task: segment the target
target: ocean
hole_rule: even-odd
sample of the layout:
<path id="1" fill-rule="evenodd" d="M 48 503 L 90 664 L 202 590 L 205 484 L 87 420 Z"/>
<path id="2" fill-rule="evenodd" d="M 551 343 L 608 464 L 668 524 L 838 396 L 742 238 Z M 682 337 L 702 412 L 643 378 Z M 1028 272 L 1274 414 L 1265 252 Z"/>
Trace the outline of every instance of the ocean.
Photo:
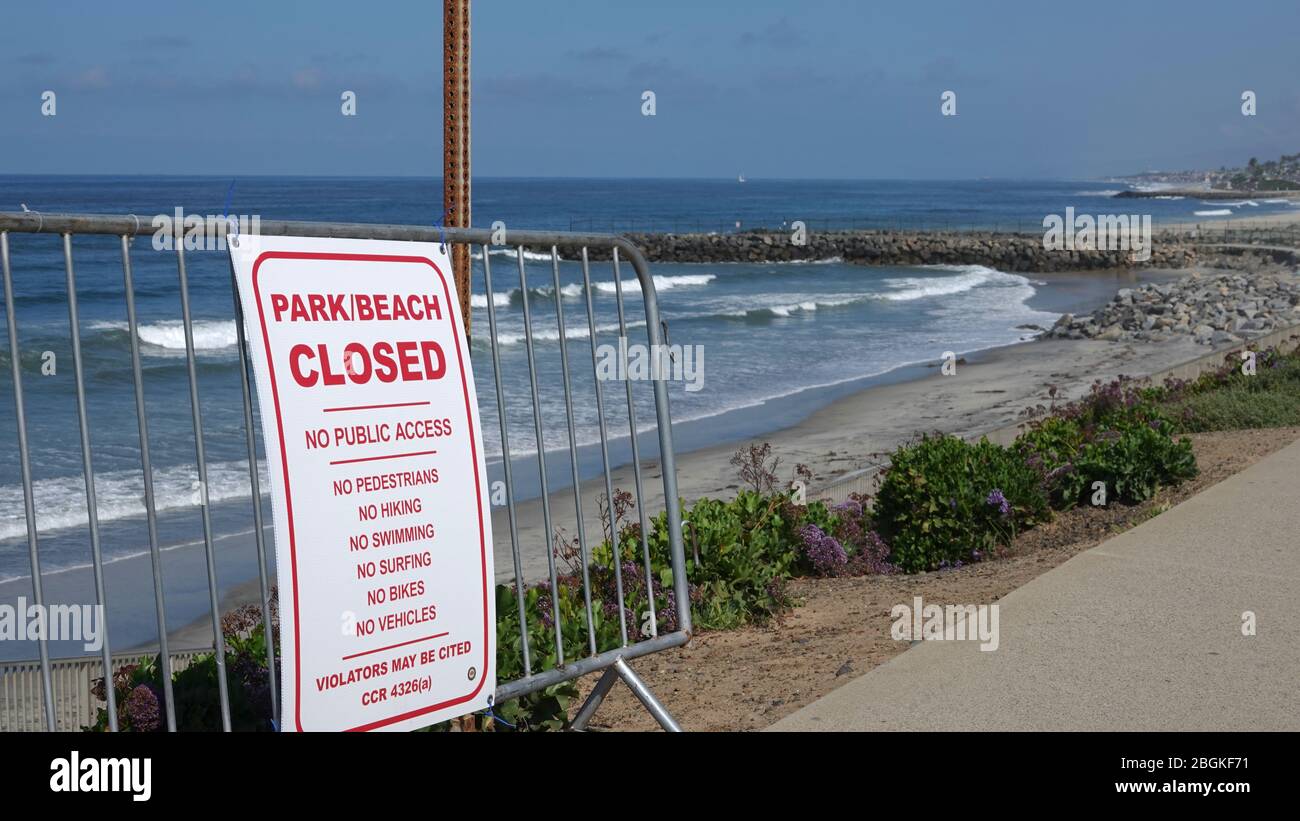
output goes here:
<path id="1" fill-rule="evenodd" d="M 1104 277 L 1020 275 L 978 266 L 861 267 L 829 259 L 799 264 L 651 264 L 663 316 L 673 345 L 699 346 L 699 383 L 670 382 L 669 392 L 679 451 L 744 439 L 792 424 L 821 404 L 950 351 L 963 354 L 1016 343 L 1068 310 L 1087 309 L 1108 299 L 1115 286 Z M 806 220 L 810 226 L 895 221 L 908 226 L 1040 226 L 1043 216 L 1073 205 L 1079 213 L 1152 212 L 1156 222 L 1193 219 L 1209 205 L 1192 200 L 1110 200 L 1114 182 L 923 182 L 483 179 L 475 182 L 474 224 L 561 230 L 714 230 Z M 428 224 L 438 219 L 441 190 L 437 179 L 271 178 L 225 178 L 0 176 L 0 210 L 135 213 L 147 225 L 154 214 L 225 213 L 280 219 Z M 62 253 L 57 236 L 11 235 L 12 261 L 43 575 L 87 571 L 89 547 Z M 73 242 L 100 526 L 106 559 L 118 562 L 148 549 L 118 239 L 80 236 Z M 203 538 L 194 492 L 197 476 L 174 253 L 154 250 L 147 235 L 133 243 L 133 264 L 162 545 L 192 545 Z M 247 535 L 253 528 L 228 262 L 224 251 L 187 252 L 214 529 L 219 537 Z M 526 267 L 538 358 L 545 449 L 567 448 L 569 438 L 560 385 L 560 339 L 567 345 L 577 396 L 574 436 L 581 446 L 581 478 L 597 474 L 600 466 L 586 298 L 578 263 L 561 262 L 559 288 L 566 328 L 558 328 L 550 257 L 529 254 Z M 512 250 L 492 253 L 499 346 L 517 488 L 522 499 L 537 495 L 534 428 L 523 337 L 522 294 Z M 30 576 L 7 346 L 0 356 L 0 583 Z M 501 458 L 481 261 L 474 262 L 472 353 L 491 479 L 500 476 Z M 611 264 L 591 263 L 597 344 L 618 344 Z M 622 384 L 606 382 L 604 392 L 615 462 L 627 461 L 629 436 Z M 645 341 L 644 316 L 633 272 L 623 266 L 630 342 Z M 642 426 L 655 420 L 649 384 L 635 383 L 635 401 Z M 549 459 L 552 490 L 570 481 L 567 457 Z M 1287 204 L 1215 205 L 1260 214 Z M 54 355 L 55 375 L 42 375 L 49 351 Z"/>

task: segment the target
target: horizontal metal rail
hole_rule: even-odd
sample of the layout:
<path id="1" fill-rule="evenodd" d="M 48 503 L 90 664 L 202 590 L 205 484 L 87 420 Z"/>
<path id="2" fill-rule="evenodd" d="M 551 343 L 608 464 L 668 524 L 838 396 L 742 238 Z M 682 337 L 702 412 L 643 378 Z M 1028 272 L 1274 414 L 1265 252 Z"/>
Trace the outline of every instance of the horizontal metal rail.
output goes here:
<path id="1" fill-rule="evenodd" d="M 257 234 L 269 236 L 290 236 L 478 244 L 492 244 L 493 232 L 487 229 L 386 224 L 259 220 Z M 0 212 L 0 230 L 14 233 L 91 234 L 134 237 L 154 235 L 159 229 L 152 228 L 149 217 L 28 212 Z M 624 238 L 607 234 L 518 230 L 512 229 L 507 232 L 508 244 L 549 248 L 554 245 L 565 248 L 595 247 L 616 248 L 632 264 L 639 277 L 648 266 L 642 254 L 634 244 Z M 171 221 L 172 237 L 184 237 L 184 225 Z M 647 271 L 645 279 L 653 286 Z"/>

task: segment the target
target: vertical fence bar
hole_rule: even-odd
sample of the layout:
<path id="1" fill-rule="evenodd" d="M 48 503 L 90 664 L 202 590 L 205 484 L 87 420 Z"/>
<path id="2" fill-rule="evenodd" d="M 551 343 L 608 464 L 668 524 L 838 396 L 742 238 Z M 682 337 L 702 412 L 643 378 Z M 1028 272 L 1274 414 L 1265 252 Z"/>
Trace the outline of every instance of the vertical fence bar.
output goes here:
<path id="1" fill-rule="evenodd" d="M 501 372 L 493 289 L 490 268 L 490 247 L 486 244 L 482 246 L 485 278 L 485 289 L 489 324 L 490 344 L 501 434 L 503 468 L 507 500 L 507 510 L 511 539 L 512 557 L 514 566 L 517 604 L 520 623 L 520 632 L 525 678 L 532 675 L 525 599 L 526 589 L 522 566 L 514 493 L 505 400 Z"/>
<path id="2" fill-rule="evenodd" d="M 267 671 L 273 717 L 276 727 L 280 725 L 279 698 L 276 677 L 275 653 L 276 643 L 273 633 L 270 606 L 270 595 L 258 466 L 247 351 L 247 342 L 243 322 L 243 314 L 237 279 L 231 257 L 230 272 L 234 310 L 245 431 L 251 489 L 264 635 L 267 657 Z M 236 236 L 232 241 L 239 242 Z"/>
<path id="3" fill-rule="evenodd" d="M 631 438 L 630 442 L 633 461 L 634 484 L 636 492 L 646 581 L 646 592 L 650 618 L 651 638 L 658 636 L 656 606 L 654 598 L 654 576 L 648 539 L 648 520 L 641 471 L 636 415 L 631 380 L 624 380 Z M 616 246 L 612 252 L 612 259 L 617 311 L 622 351 L 620 365 L 623 373 L 627 374 L 626 345 L 627 335 L 619 261 L 619 251 Z"/>
<path id="4" fill-rule="evenodd" d="M 660 465 L 665 497 L 665 509 L 670 546 L 678 629 L 689 633 L 693 629 L 689 603 L 689 588 L 685 569 L 680 505 L 675 503 L 678 497 L 670 412 L 666 380 L 660 378 L 652 380 L 657 414 Z M 652 350 L 659 350 L 662 343 L 658 304 L 653 281 L 643 256 L 637 253 L 631 259 L 641 284 L 648 333 Z"/>
<path id="5" fill-rule="evenodd" d="M 8 232 L 0 232 L 0 265 L 3 271 L 4 289 L 14 395 L 17 433 L 22 480 L 30 565 L 32 572 L 33 599 L 38 611 L 43 611 L 44 603 L 42 580 L 38 551 L 37 526 L 34 501 L 34 493 L 27 436 L 21 375 L 20 350 L 18 340 L 8 238 Z M 47 639 L 43 632 L 38 644 L 41 668 L 42 690 L 47 727 L 51 732 L 57 729 L 53 696 L 53 688 Z"/>
<path id="6" fill-rule="evenodd" d="M 539 467 L 541 502 L 545 532 L 546 551 L 551 589 L 550 594 L 554 624 L 557 666 L 564 666 L 563 636 L 558 599 L 560 595 L 555 563 L 548 485 L 545 462 L 545 450 L 542 419 L 534 352 L 533 335 L 524 258 L 524 249 L 522 245 L 517 247 L 517 259 L 520 281 L 521 296 L 525 327 L 525 336 L 535 427 L 536 445 Z"/>
<path id="7" fill-rule="evenodd" d="M 130 255 L 130 238 L 122 234 L 121 239 L 124 280 L 134 388 L 144 488 L 144 494 L 160 652 L 160 672 L 163 682 L 165 709 L 168 732 L 176 732 L 175 707 L 173 697 L 172 675 L 162 578 L 161 558 L 157 528 L 156 506 L 144 394 L 137 320 Z M 105 688 L 111 686 L 111 672 Z"/>
<path id="8" fill-rule="evenodd" d="M 223 731 L 230 732 L 231 726 L 229 697 L 226 676 L 224 638 L 222 633 L 211 521 L 208 500 L 207 469 L 197 377 L 196 362 L 183 238 L 178 234 L 175 238 L 181 301 L 193 426 L 195 438 L 199 488 L 198 488 L 205 547 L 209 593 L 209 600 L 213 629 L 217 680 Z"/>
<path id="9" fill-rule="evenodd" d="M 107 614 L 97 503 L 86 402 L 76 283 L 72 254 L 71 233 L 63 233 L 63 245 L 67 285 L 68 303 L 83 472 L 85 483 L 87 508 L 96 603 L 100 611 L 100 628 L 103 638 L 101 647 L 105 678 L 105 691 L 109 729 L 115 733 L 118 729 L 116 706 L 116 695 L 112 686 L 111 651 L 108 637 Z"/>
<path id="10" fill-rule="evenodd" d="M 582 252 L 583 290 L 585 295 L 589 329 L 589 339 L 592 356 L 593 375 L 596 398 L 599 430 L 606 491 L 607 510 L 609 519 L 609 535 L 612 552 L 619 612 L 622 646 L 628 645 L 628 637 L 621 555 L 614 510 L 614 499 L 602 386 L 597 360 L 597 333 L 589 268 L 588 249 L 584 245 Z"/>
<path id="11" fill-rule="evenodd" d="M 570 461 L 575 504 L 577 535 L 582 566 L 584 604 L 587 616 L 590 655 L 595 655 L 597 651 L 588 556 L 580 486 L 575 425 L 567 347 L 567 340 L 563 309 L 559 269 L 558 247 L 552 245 L 552 258 L 554 294 L 556 306 L 567 424 L 569 437 Z"/>

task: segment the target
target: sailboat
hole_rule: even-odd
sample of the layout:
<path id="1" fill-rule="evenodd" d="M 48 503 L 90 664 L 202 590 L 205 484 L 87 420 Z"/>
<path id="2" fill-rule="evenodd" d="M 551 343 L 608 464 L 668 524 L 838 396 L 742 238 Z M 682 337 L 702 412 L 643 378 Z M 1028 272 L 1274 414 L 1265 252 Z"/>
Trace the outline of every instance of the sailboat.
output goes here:
<path id="1" fill-rule="evenodd" d="M 745 183 L 746 181 L 743 172 L 738 175 L 738 183 Z"/>

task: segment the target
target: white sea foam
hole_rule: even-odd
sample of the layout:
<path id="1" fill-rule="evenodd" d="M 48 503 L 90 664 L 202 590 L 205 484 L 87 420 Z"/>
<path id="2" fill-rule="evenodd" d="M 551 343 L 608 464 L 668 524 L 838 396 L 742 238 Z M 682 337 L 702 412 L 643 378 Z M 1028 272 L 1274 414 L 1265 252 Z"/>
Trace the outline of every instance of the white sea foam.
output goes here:
<path id="1" fill-rule="evenodd" d="M 547 252 L 534 252 L 526 250 L 523 253 L 525 261 L 541 261 L 550 262 L 553 256 Z M 513 247 L 504 247 L 502 248 L 494 248 L 489 252 L 494 256 L 508 256 L 514 259 L 517 255 L 517 249 Z M 482 255 L 481 251 L 475 251 L 471 253 L 472 260 L 482 260 Z"/>
<path id="2" fill-rule="evenodd" d="M 820 309 L 840 307 L 870 300 L 901 302 L 926 298 L 960 295 L 988 285 L 996 290 L 995 301 L 1021 303 L 1037 292 L 1033 286 L 1046 284 L 980 265 L 940 265 L 924 267 L 930 270 L 952 272 L 955 276 L 891 278 L 882 281 L 890 290 L 883 292 L 836 294 L 778 293 L 756 295 L 758 305 L 751 299 L 729 300 L 711 311 L 678 318 L 683 319 L 717 316 L 758 318 L 765 317 L 787 317 L 815 312 Z"/>
<path id="3" fill-rule="evenodd" d="M 161 352 L 183 352 L 186 347 L 183 321 L 177 320 L 164 320 L 158 322 L 139 324 L 137 330 L 142 352 L 146 354 L 157 354 Z M 192 329 L 195 351 L 218 351 L 235 347 L 238 343 L 234 320 L 192 320 Z M 126 332 L 129 326 L 126 322 L 114 321 L 95 321 L 88 326 L 93 330 Z"/>
<path id="4" fill-rule="evenodd" d="M 1234 212 L 1230 209 L 1214 209 L 1212 210 L 1202 210 L 1194 211 L 1194 216 L 1231 216 Z"/>
<path id="5" fill-rule="evenodd" d="M 761 318 L 766 317 L 789 317 L 794 315 L 811 313 L 821 309 L 839 307 L 874 298 L 875 294 L 820 295 L 801 294 L 770 294 L 761 296 L 767 297 L 769 301 L 761 305 L 745 304 L 732 308 L 724 308 L 714 315 L 729 317 Z"/>
<path id="6" fill-rule="evenodd" d="M 493 305 L 499 308 L 508 307 L 520 299 L 520 289 L 516 288 L 506 291 L 494 291 L 493 296 Z M 530 300 L 545 299 L 552 299 L 554 292 L 553 286 L 540 286 L 529 289 Z M 583 288 L 581 284 L 571 283 L 561 287 L 561 295 L 565 298 L 577 298 L 583 296 Z M 485 294 L 471 294 L 470 300 L 472 308 L 481 309 L 487 309 L 487 299 Z"/>
<path id="7" fill-rule="evenodd" d="M 717 278 L 714 274 L 700 275 L 658 276 L 654 278 L 657 291 L 665 291 L 680 287 L 705 285 Z M 516 288 L 506 292 L 494 292 L 493 299 L 495 307 L 507 307 L 519 299 L 520 290 Z M 585 295 L 582 283 L 570 283 L 561 286 L 560 294 L 567 299 L 576 299 Z M 553 297 L 554 289 L 552 285 L 529 288 L 530 299 L 548 299 Z M 617 290 L 614 281 L 592 283 L 596 292 L 606 294 L 615 294 Z M 641 290 L 639 281 L 635 279 L 626 279 L 622 282 L 624 294 L 639 294 Z M 471 305 L 476 308 L 487 308 L 486 296 L 482 294 L 471 294 Z"/>
<path id="8" fill-rule="evenodd" d="M 566 298 L 575 298 L 583 296 L 583 286 L 578 283 L 572 283 L 561 286 L 560 295 Z M 541 286 L 534 288 L 530 288 L 530 297 L 548 298 L 553 296 L 554 292 L 553 286 Z M 520 290 L 516 289 L 509 293 L 512 300 L 518 296 Z"/>
<path id="9" fill-rule="evenodd" d="M 534 321 L 533 328 L 533 342 L 555 342 L 559 340 L 559 328 L 539 328 L 538 323 Z M 497 336 L 498 346 L 510 346 L 520 344 L 526 340 L 523 331 L 503 331 L 499 330 Z M 566 327 L 565 340 L 584 339 L 591 337 L 589 325 L 583 324 Z M 596 330 L 598 334 L 617 334 L 620 327 L 617 323 L 597 325 Z M 645 321 L 626 322 L 627 329 L 645 327 Z"/>
<path id="10" fill-rule="evenodd" d="M 812 312 L 817 310 L 818 304 L 814 301 L 807 301 L 795 304 L 774 306 L 768 309 L 773 315 L 784 317 L 789 316 L 793 313 L 798 312 Z"/>
<path id="11" fill-rule="evenodd" d="M 938 296 L 947 296 L 963 293 L 987 284 L 1029 284 L 1029 279 L 1018 275 L 1005 273 L 980 265 L 964 265 L 960 266 L 932 266 L 937 270 L 954 271 L 958 276 L 948 277 L 916 277 L 887 279 L 883 282 L 895 290 L 881 295 L 881 299 L 889 301 L 908 301 Z"/>
<path id="12" fill-rule="evenodd" d="M 511 296 L 509 293 L 493 292 L 493 305 L 496 307 L 508 307 L 511 303 Z M 470 302 L 473 308 L 487 308 L 487 298 L 485 294 L 471 294 Z"/>
<path id="13" fill-rule="evenodd" d="M 653 279 L 657 293 L 680 287 L 695 287 L 707 285 L 716 279 L 716 275 L 710 274 L 694 274 L 690 275 L 655 275 Z M 641 289 L 639 280 L 634 278 L 621 280 L 624 293 L 640 293 Z M 610 294 L 616 293 L 616 283 L 611 281 L 594 283 L 594 287 L 600 292 Z"/>
<path id="14" fill-rule="evenodd" d="M 88 517 L 85 499 L 85 484 L 82 474 L 37 480 L 33 483 L 38 530 L 40 534 L 88 525 Z M 145 515 L 142 472 L 138 470 L 96 472 L 95 483 L 98 520 L 103 523 Z M 196 507 L 197 471 L 193 464 L 154 469 L 155 509 L 160 512 Z M 211 462 L 207 465 L 208 497 L 211 502 L 249 497 L 251 490 L 247 461 Z M 26 530 L 22 484 L 0 486 L 0 541 L 26 537 Z M 259 463 L 259 480 L 264 491 L 269 485 L 265 463 Z"/>

